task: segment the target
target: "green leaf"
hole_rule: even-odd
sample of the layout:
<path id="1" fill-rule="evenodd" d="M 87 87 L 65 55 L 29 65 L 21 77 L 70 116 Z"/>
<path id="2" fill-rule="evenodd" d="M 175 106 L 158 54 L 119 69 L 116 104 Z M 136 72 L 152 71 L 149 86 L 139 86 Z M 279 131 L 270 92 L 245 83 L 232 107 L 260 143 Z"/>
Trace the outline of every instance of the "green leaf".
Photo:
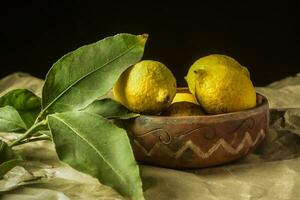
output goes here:
<path id="1" fill-rule="evenodd" d="M 42 113 L 53 113 L 77 110 L 84 108 L 98 98 L 106 94 L 113 86 L 116 81 L 123 71 L 140 60 L 142 57 L 147 36 L 148 35 L 143 35 L 137 36 L 129 34 L 119 34 L 115 36 L 106 38 L 95 43 L 81 47 L 74 51 L 67 54 L 57 61 L 48 72 L 42 93 Z"/>
<path id="2" fill-rule="evenodd" d="M 10 106 L 0 107 L 0 132 L 15 132 L 23 130 L 27 129 L 26 128 L 26 126 L 16 109 Z"/>
<path id="3" fill-rule="evenodd" d="M 106 118 L 113 119 L 115 118 L 120 119 L 126 119 L 133 118 L 139 116 L 139 114 L 135 113 L 133 113 L 130 111 L 128 109 L 118 102 L 112 99 L 108 98 L 105 99 L 97 100 L 92 103 L 85 108 L 84 107 L 83 111 L 100 115 Z"/>
<path id="4" fill-rule="evenodd" d="M 128 137 L 125 130 L 119 128 L 106 119 L 98 115 L 81 111 L 77 111 L 73 112 L 68 112 L 50 115 L 48 115 L 48 123 L 59 159 L 78 170 L 98 178 L 101 183 L 111 186 L 121 194 L 136 200 L 143 199 L 142 186 L 138 166 L 135 161 Z"/>
<path id="5" fill-rule="evenodd" d="M 13 168 L 21 163 L 22 161 L 21 157 L 17 154 L 9 147 L 8 146 L 4 141 L 0 140 L 0 178 L 4 177 L 2 176 L 4 175 Z"/>
<path id="6" fill-rule="evenodd" d="M 17 89 L 9 92 L 0 98 L 0 107 L 8 106 L 12 106 L 16 109 L 23 120 L 25 122 L 27 129 L 32 126 L 38 115 L 41 110 L 41 102 L 40 98 L 30 91 L 25 89 Z"/>

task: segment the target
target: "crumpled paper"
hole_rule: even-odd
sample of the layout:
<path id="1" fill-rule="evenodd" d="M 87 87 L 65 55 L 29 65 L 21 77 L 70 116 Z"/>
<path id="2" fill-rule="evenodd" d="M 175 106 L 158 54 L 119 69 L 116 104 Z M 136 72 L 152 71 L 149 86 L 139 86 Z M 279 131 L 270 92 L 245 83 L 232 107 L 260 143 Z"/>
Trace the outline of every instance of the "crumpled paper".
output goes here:
<path id="1" fill-rule="evenodd" d="M 300 155 L 300 74 L 275 82 L 265 87 L 256 88 L 258 92 L 268 97 L 271 110 L 270 128 L 266 138 L 255 152 L 235 162 L 220 166 L 194 170 L 175 170 L 150 166 L 140 165 L 145 197 L 148 200 L 246 200 L 296 200 L 300 198 Z M 102 185 L 95 179 L 59 162 L 51 142 L 44 141 L 20 146 L 18 150 L 27 161 L 23 167 L 16 167 L 6 174 L 4 179 L 0 180 L 0 191 L 1 199 L 8 200 L 29 200 L 41 199 L 45 200 L 92 199 L 114 200 L 125 199 L 109 187 Z M 27 88 L 40 94 L 43 81 L 24 73 L 17 73 L 0 80 L 0 96 L 9 90 L 17 88 Z M 10 139 L 15 136 L 2 133 L 0 137 L 5 140 Z"/>

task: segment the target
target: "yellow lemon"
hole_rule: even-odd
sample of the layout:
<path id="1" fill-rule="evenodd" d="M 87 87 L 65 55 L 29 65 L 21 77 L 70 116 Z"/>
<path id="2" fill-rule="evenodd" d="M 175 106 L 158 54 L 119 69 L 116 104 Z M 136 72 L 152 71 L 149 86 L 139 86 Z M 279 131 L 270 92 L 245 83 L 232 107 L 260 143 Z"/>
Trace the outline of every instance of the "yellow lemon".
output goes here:
<path id="1" fill-rule="evenodd" d="M 150 114 L 155 114 L 160 112 L 164 109 L 168 107 L 171 103 L 176 93 L 176 80 L 171 71 L 162 63 L 157 61 L 149 60 L 144 60 L 127 69 L 119 78 L 113 88 L 114 94 L 115 99 L 125 106 L 130 110 L 137 113 Z"/>
<path id="2" fill-rule="evenodd" d="M 195 95 L 200 105 L 204 108 L 207 113 L 211 114 L 215 114 L 224 113 L 242 110 L 254 107 L 256 104 L 256 93 L 251 81 L 247 75 L 237 68 L 228 66 L 223 64 L 216 64 L 212 66 L 205 69 L 199 69 L 195 71 L 196 76 L 195 85 Z"/>
<path id="3" fill-rule="evenodd" d="M 246 67 L 244 67 L 241 65 L 234 59 L 228 56 L 219 54 L 211 54 L 213 55 L 206 56 L 199 59 L 195 62 L 193 64 L 190 68 L 186 77 L 185 78 L 188 84 L 189 89 L 191 93 L 195 95 L 195 86 L 196 86 L 195 82 L 198 78 L 197 73 L 196 75 L 197 70 L 201 69 L 205 70 L 209 70 L 210 68 L 214 68 L 215 65 L 222 65 L 234 68 L 240 71 L 247 76 L 250 77 L 249 71 L 248 71 Z"/>
<path id="4" fill-rule="evenodd" d="M 196 99 L 195 96 L 190 93 L 180 92 L 176 93 L 176 94 L 172 102 L 173 103 L 186 101 L 184 102 L 190 102 L 195 104 L 199 104 L 198 103 Z"/>
<path id="5" fill-rule="evenodd" d="M 162 115 L 169 116 L 188 116 L 201 115 L 205 115 L 205 113 L 204 111 L 198 103 L 195 97 L 195 96 L 190 93 L 184 92 L 177 92 L 173 100 L 171 105 L 162 113 Z"/>
<path id="6" fill-rule="evenodd" d="M 184 101 L 179 101 L 181 102 L 176 102 L 171 104 L 162 114 L 162 115 L 167 116 L 190 116 L 201 115 L 205 115 L 205 113 L 201 106 L 190 102 Z"/>

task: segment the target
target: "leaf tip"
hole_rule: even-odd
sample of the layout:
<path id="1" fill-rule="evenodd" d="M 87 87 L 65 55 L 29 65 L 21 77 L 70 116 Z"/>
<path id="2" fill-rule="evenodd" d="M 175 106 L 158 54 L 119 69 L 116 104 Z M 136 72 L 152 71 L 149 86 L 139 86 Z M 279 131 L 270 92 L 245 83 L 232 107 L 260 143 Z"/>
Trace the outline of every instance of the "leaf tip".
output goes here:
<path id="1" fill-rule="evenodd" d="M 143 34 L 142 34 L 138 36 L 140 41 L 141 41 L 141 43 L 145 44 L 149 36 L 149 34 L 145 33 Z"/>

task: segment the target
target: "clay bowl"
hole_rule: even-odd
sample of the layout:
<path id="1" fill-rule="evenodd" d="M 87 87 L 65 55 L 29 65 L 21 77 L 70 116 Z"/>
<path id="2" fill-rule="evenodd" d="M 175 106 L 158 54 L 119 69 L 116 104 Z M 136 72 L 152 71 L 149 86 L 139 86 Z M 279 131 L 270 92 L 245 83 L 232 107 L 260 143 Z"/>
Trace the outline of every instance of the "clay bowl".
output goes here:
<path id="1" fill-rule="evenodd" d="M 255 149 L 264 138 L 268 130 L 269 120 L 269 115 L 268 100 L 263 96 L 257 93 L 257 107 L 242 111 L 216 115 L 194 116 L 149 116 L 143 115 L 134 119 L 125 121 L 125 127 L 131 139 L 134 153 L 136 160 L 142 163 L 169 168 L 183 169 L 207 167 L 227 163 L 240 158 L 248 154 Z"/>

